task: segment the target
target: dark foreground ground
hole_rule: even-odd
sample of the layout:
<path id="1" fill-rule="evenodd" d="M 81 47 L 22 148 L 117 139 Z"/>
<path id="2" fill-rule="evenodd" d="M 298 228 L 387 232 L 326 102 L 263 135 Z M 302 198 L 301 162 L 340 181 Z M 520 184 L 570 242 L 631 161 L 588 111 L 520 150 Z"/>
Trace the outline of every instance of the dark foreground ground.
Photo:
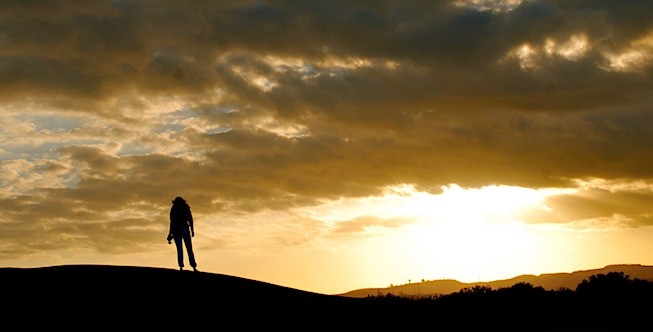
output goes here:
<path id="1" fill-rule="evenodd" d="M 314 293 L 227 275 L 156 268 L 97 265 L 67 265 L 38 268 L 0 268 L 0 279 L 3 285 L 2 314 L 4 322 L 27 330 L 44 329 L 123 331 L 188 328 L 215 331 L 250 331 L 254 330 L 317 331 L 393 330 L 408 331 L 574 331 L 653 331 L 653 287 L 647 282 L 634 284 L 629 280 L 590 285 L 581 292 L 571 290 L 551 292 L 521 284 L 501 291 L 480 288 L 437 298 L 410 299 L 394 297 L 354 298 Z"/>

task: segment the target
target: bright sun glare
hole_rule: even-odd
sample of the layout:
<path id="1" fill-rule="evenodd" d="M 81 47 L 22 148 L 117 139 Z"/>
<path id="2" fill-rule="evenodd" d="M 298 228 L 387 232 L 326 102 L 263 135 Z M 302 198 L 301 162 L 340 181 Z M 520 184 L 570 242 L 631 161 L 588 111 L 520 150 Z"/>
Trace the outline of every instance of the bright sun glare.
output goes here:
<path id="1" fill-rule="evenodd" d="M 526 224 L 520 217 L 533 210 L 546 210 L 545 201 L 549 196 L 570 193 L 570 189 L 536 189 L 508 186 L 488 186 L 469 190 L 453 184 L 442 188 L 442 193 L 434 194 L 418 191 L 411 184 L 388 188 L 385 196 L 338 203 L 337 206 L 330 205 L 327 211 L 338 211 L 338 215 L 321 214 L 332 220 L 351 220 L 361 216 L 373 216 L 381 220 L 400 219 L 406 221 L 399 229 L 393 228 L 385 232 L 381 231 L 365 244 L 370 252 L 375 252 L 398 272 L 413 270 L 419 265 L 422 276 L 445 277 L 464 282 L 473 282 L 513 276 L 526 269 L 535 270 L 542 240 L 534 225 Z M 458 271 L 455 276 L 442 276 L 442 271 Z M 411 278 L 397 274 L 396 278 Z"/>

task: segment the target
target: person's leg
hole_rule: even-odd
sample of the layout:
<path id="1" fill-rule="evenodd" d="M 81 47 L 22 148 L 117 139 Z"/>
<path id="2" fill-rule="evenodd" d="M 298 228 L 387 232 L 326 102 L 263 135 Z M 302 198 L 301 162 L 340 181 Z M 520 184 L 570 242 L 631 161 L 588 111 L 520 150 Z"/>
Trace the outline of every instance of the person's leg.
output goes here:
<path id="1" fill-rule="evenodd" d="M 183 233 L 184 239 L 184 241 L 188 255 L 190 265 L 195 271 L 197 265 L 195 259 L 192 244 L 192 238 L 189 230 L 185 230 Z"/>
<path id="2" fill-rule="evenodd" d="M 176 246 L 177 252 L 177 256 L 178 264 L 180 268 L 180 270 L 183 269 L 184 265 L 184 258 L 182 242 L 182 236 L 180 235 L 175 234 L 174 237 L 174 241 Z"/>

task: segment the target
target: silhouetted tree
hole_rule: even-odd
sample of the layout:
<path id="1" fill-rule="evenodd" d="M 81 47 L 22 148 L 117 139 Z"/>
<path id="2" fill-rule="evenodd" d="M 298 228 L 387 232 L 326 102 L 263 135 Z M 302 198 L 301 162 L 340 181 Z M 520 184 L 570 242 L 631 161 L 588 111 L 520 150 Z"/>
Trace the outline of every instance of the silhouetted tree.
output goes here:
<path id="1" fill-rule="evenodd" d="M 610 272 L 606 274 L 591 275 L 589 279 L 585 279 L 577 285 L 576 291 L 580 293 L 592 293 L 605 295 L 613 293 L 619 293 L 627 289 L 630 284 L 629 276 L 624 274 L 623 272 Z"/>

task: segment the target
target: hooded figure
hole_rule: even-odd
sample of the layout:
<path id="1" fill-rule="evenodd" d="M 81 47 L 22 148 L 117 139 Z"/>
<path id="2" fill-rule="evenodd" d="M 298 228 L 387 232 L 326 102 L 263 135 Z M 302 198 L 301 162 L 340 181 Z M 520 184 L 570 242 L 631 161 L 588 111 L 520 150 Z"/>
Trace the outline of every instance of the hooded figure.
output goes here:
<path id="1" fill-rule="evenodd" d="M 184 255 L 183 249 L 184 245 L 188 254 L 189 263 L 193 270 L 197 272 L 196 263 L 193 251 L 191 238 L 194 237 L 194 227 L 193 218 L 190 207 L 182 197 L 176 197 L 172 202 L 172 206 L 170 210 L 170 223 L 168 241 L 170 244 L 170 239 L 174 239 L 177 251 L 177 260 L 181 271 L 184 267 Z"/>

